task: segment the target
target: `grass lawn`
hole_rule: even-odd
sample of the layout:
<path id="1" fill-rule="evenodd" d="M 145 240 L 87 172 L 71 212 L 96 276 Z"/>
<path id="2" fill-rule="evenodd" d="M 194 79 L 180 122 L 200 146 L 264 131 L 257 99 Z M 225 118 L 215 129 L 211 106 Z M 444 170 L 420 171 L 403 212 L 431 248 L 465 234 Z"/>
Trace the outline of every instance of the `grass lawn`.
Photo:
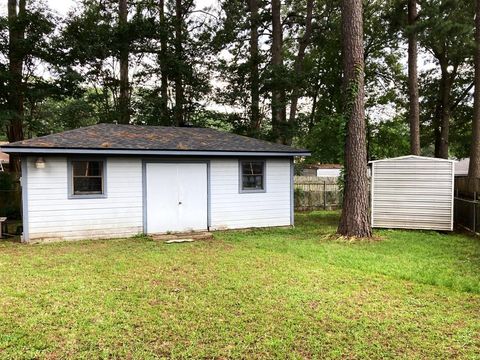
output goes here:
<path id="1" fill-rule="evenodd" d="M 142 237 L 103 241 L 89 241 L 28 246 L 5 242 L 0 243 L 0 358 L 11 358 L 173 358 L 460 358 L 471 359 L 480 358 L 480 240 L 465 235 L 406 231 L 376 231 L 383 240 L 366 243 L 350 243 L 325 236 L 335 230 L 339 215 L 331 211 L 297 215 L 297 228 L 217 233 L 213 241 L 169 245 Z"/>

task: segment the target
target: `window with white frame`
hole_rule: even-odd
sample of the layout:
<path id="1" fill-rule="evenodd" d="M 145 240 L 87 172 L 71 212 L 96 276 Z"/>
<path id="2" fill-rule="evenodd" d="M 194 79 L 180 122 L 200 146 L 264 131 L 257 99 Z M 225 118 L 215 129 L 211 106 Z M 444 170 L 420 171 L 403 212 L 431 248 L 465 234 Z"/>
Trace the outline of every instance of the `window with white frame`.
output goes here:
<path id="1" fill-rule="evenodd" d="M 70 163 L 70 181 L 71 189 L 70 196 L 101 196 L 105 194 L 104 173 L 104 160 L 72 160 Z"/>
<path id="2" fill-rule="evenodd" d="M 255 160 L 241 160 L 240 163 L 240 192 L 263 192 L 266 190 L 265 181 L 265 161 Z"/>

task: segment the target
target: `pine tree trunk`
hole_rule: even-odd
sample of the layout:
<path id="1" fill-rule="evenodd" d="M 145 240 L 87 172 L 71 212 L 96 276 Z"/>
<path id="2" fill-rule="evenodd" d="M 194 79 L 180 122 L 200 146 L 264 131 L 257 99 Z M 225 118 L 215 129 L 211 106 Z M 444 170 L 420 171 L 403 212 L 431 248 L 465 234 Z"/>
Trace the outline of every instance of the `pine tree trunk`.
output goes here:
<path id="1" fill-rule="evenodd" d="M 408 78 L 409 100 L 409 112 L 410 134 L 410 152 L 414 155 L 420 155 L 421 148 L 420 143 L 419 96 L 417 66 L 417 37 L 415 28 L 410 30 L 408 37 Z M 417 7 L 416 0 L 408 0 L 408 24 L 412 27 L 415 25 L 417 16 Z"/>
<path id="2" fill-rule="evenodd" d="M 312 31 L 313 4 L 313 0 L 307 0 L 306 9 L 305 30 L 303 35 L 301 39 L 300 39 L 298 52 L 295 61 L 294 65 L 295 75 L 298 79 L 302 77 L 304 64 L 305 52 L 308 45 L 309 44 Z M 298 86 L 295 86 L 292 92 L 291 98 L 289 118 L 289 128 L 292 130 L 296 121 L 296 116 L 298 105 L 298 101 L 300 94 L 300 90 Z M 287 143 L 291 145 L 293 135 L 290 131 L 287 135 Z"/>
<path id="3" fill-rule="evenodd" d="M 435 156 L 439 158 L 448 158 L 450 114 L 450 96 L 453 80 L 447 69 L 446 65 L 441 67 L 441 76 L 439 86 L 439 90 L 434 122 L 435 128 Z"/>
<path id="4" fill-rule="evenodd" d="M 129 47 L 128 40 L 127 17 L 128 15 L 127 0 L 119 0 L 119 24 L 121 35 L 121 39 L 119 59 L 120 65 L 120 83 L 119 106 L 119 124 L 126 124 L 130 123 L 129 87 L 128 71 L 129 65 Z"/>
<path id="5" fill-rule="evenodd" d="M 312 104 L 311 111 L 309 116 L 308 133 L 310 134 L 313 129 L 315 125 L 315 117 L 316 113 L 317 101 L 320 89 L 320 86 L 316 84 L 312 98 Z"/>
<path id="6" fill-rule="evenodd" d="M 272 111 L 272 125 L 273 137 L 276 142 L 285 144 L 287 139 L 286 134 L 288 131 L 286 121 L 285 90 L 282 86 L 278 72 L 282 71 L 283 65 L 282 46 L 283 48 L 283 30 L 281 20 L 281 5 L 280 0 L 271 0 L 272 10 L 272 66 L 275 78 L 272 90 L 272 101 L 271 105 Z"/>
<path id="7" fill-rule="evenodd" d="M 8 0 L 8 13 L 9 45 L 8 53 L 9 67 L 8 90 L 7 104 L 9 111 L 9 121 L 7 125 L 7 137 L 10 142 L 20 141 L 24 139 L 23 125 L 24 109 L 23 65 L 25 56 L 22 47 L 22 43 L 25 36 L 25 23 L 22 21 L 25 16 L 26 0 L 19 0 L 17 13 L 17 0 Z M 20 172 L 20 163 L 19 158 L 11 155 L 9 167 L 11 172 L 16 174 Z"/>
<path id="8" fill-rule="evenodd" d="M 364 64 L 363 31 L 362 0 L 342 0 L 342 27 L 343 49 L 344 83 L 344 112 L 347 122 L 347 130 L 345 146 L 345 175 L 343 208 L 338 231 L 340 235 L 351 237 L 368 237 L 372 235 L 369 218 L 369 205 L 368 192 L 369 184 L 367 174 L 367 156 L 364 99 Z"/>
<path id="9" fill-rule="evenodd" d="M 162 119 L 160 119 L 164 121 L 168 116 L 168 88 L 167 65 L 166 63 L 167 59 L 167 31 L 165 19 L 165 5 L 164 0 L 159 0 L 159 11 L 160 33 L 160 61 L 161 83 L 160 95 L 161 97 L 160 108 Z"/>
<path id="10" fill-rule="evenodd" d="M 434 118 L 433 120 L 435 137 L 435 157 L 448 159 L 449 139 L 449 133 L 451 109 L 452 106 L 451 101 L 451 93 L 454 81 L 457 71 L 457 66 L 453 66 L 453 69 L 450 73 L 448 70 L 449 66 L 444 53 L 437 55 L 437 59 L 440 65 L 441 75 L 439 82 L 439 87 Z"/>
<path id="11" fill-rule="evenodd" d="M 437 97 L 434 115 L 433 119 L 434 135 L 434 156 L 438 158 L 440 155 L 441 125 L 441 121 L 443 114 L 442 94 L 443 94 L 444 83 L 445 81 L 443 77 L 439 81 L 439 91 Z"/>
<path id="12" fill-rule="evenodd" d="M 442 95 L 442 112 L 440 126 L 440 133 L 439 146 L 438 157 L 441 158 L 448 159 L 449 143 L 449 136 L 450 114 L 449 102 L 450 94 L 450 90 L 445 89 Z M 448 88 L 451 88 L 451 86 L 447 84 Z"/>
<path id="13" fill-rule="evenodd" d="M 259 9 L 258 4 L 258 0 L 249 0 L 250 16 L 250 83 L 251 99 L 250 114 L 251 118 L 250 123 L 250 135 L 256 137 L 259 135 L 260 129 L 260 112 L 259 108 L 260 98 L 259 62 L 258 35 Z"/>
<path id="14" fill-rule="evenodd" d="M 474 100 L 474 116 L 472 124 L 473 125 L 471 150 L 469 168 L 468 177 L 480 178 L 480 0 L 476 0 L 475 35 L 475 76 L 474 83 L 475 81 Z"/>
<path id="15" fill-rule="evenodd" d="M 175 0 L 175 13 L 176 11 L 175 20 L 175 51 L 177 66 L 175 74 L 175 109 L 174 113 L 176 126 L 183 126 L 184 124 L 183 104 L 184 100 L 184 93 L 182 77 L 182 65 L 181 65 L 183 58 L 182 33 L 182 0 Z"/>

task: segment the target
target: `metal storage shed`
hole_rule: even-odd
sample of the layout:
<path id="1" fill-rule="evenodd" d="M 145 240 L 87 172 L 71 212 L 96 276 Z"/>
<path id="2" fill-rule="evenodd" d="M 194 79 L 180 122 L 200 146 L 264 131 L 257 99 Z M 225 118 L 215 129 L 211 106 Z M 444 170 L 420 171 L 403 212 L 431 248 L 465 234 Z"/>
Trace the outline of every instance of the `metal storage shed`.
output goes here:
<path id="1" fill-rule="evenodd" d="M 412 155 L 369 162 L 372 166 L 371 191 L 371 217 L 372 227 L 382 228 L 424 229 L 453 231 L 453 205 L 454 183 L 454 161 L 443 159 L 415 156 Z"/>

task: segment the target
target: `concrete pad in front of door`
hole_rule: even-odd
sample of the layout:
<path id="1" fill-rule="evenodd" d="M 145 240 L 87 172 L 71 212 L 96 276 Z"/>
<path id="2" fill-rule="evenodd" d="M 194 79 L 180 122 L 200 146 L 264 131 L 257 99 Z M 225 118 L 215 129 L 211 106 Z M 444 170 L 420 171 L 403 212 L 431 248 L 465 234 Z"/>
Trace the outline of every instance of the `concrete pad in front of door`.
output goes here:
<path id="1" fill-rule="evenodd" d="M 154 240 L 164 241 L 168 243 L 189 242 L 200 240 L 209 240 L 213 238 L 213 233 L 209 232 L 190 232 L 186 233 L 182 233 L 162 234 L 154 234 L 149 236 Z"/>

